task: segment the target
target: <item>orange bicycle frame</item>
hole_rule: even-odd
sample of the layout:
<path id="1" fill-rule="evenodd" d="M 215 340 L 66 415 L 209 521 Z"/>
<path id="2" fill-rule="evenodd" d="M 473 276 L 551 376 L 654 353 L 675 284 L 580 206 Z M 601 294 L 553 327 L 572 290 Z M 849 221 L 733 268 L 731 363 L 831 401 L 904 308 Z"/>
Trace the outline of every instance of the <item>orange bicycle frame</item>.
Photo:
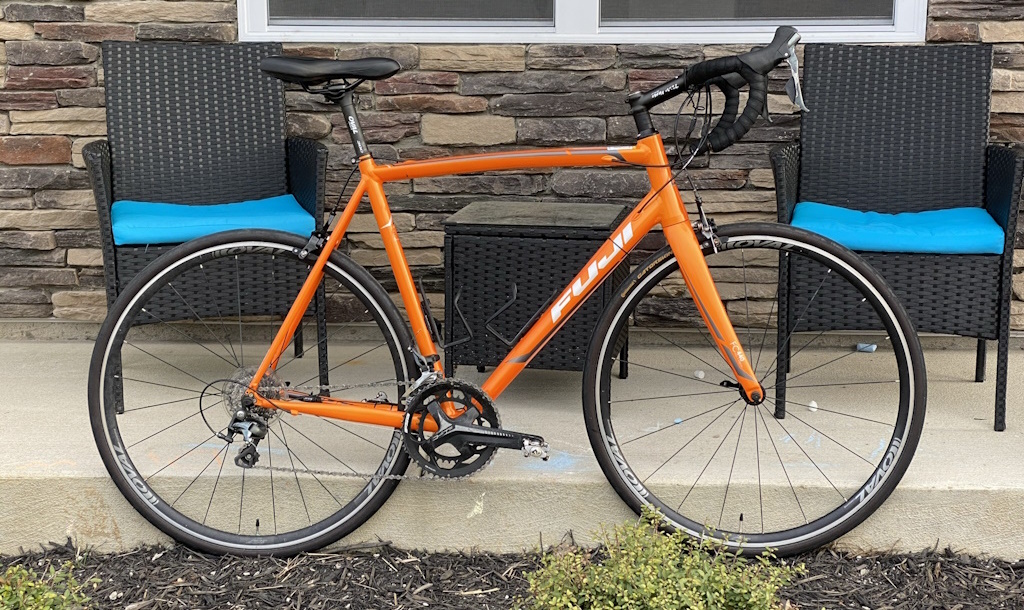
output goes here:
<path id="1" fill-rule="evenodd" d="M 594 147 L 498 152 L 378 165 L 368 153 L 359 158 L 360 181 L 329 236 L 249 387 L 259 406 L 280 408 L 294 414 L 309 414 L 350 421 L 400 428 L 405 414 L 400 405 L 365 402 L 321 397 L 315 403 L 288 396 L 270 401 L 259 397 L 257 390 L 262 377 L 277 366 L 322 279 L 327 260 L 340 243 L 364 195 L 368 197 L 412 328 L 416 349 L 430 361 L 439 376 L 443 372 L 382 186 L 387 182 L 448 175 L 535 168 L 645 166 L 652 188 L 521 338 L 481 387 L 492 398 L 497 398 L 647 233 L 659 224 L 680 266 L 681 274 L 719 352 L 733 372 L 745 397 L 756 404 L 765 396 L 740 343 L 715 286 L 677 188 L 672 185 L 673 177 L 660 134 L 652 134 L 627 147 Z M 433 421 L 424 423 L 427 431 L 437 430 Z"/>

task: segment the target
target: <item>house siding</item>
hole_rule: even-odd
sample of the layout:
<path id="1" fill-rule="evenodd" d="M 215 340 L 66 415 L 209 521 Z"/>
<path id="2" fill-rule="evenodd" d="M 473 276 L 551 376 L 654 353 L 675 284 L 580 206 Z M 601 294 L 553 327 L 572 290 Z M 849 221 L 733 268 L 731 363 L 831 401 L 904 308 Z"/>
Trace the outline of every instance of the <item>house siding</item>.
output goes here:
<path id="1" fill-rule="evenodd" d="M 235 2 L 97 0 L 90 2 L 1 2 L 0 44 L 0 318 L 58 318 L 97 321 L 105 315 L 98 223 L 81 153 L 83 145 L 105 135 L 101 40 L 165 40 L 210 42 L 237 41 Z M 652 86 L 677 74 L 681 68 L 696 61 L 747 50 L 749 45 L 541 44 L 535 45 L 285 44 L 287 54 L 342 59 L 376 55 L 397 58 L 404 70 L 393 78 L 360 87 L 361 122 L 374 155 L 382 161 L 421 159 L 448 154 L 554 145 L 629 144 L 636 134 L 624 102 L 626 92 Z M 642 171 L 561 170 L 431 178 L 388 185 L 387 193 L 416 275 L 424 277 L 434 305 L 443 307 L 443 219 L 470 202 L 482 199 L 634 202 L 648 190 Z M 992 142 L 1024 142 L 1024 2 L 931 0 L 927 33 L 928 43 L 985 42 L 994 44 Z M 774 185 L 767 154 L 772 147 L 798 137 L 798 115 L 782 91 L 784 73 L 777 72 L 771 95 L 772 124 L 760 121 L 741 143 L 696 164 L 691 174 L 718 223 L 775 219 Z M 328 206 L 333 204 L 351 167 L 352 149 L 340 113 L 311 94 L 287 91 L 288 133 L 318 139 L 329 147 Z M 345 246 L 355 261 L 371 268 L 387 287 L 390 275 L 371 215 L 358 215 Z M 1011 327 L 1024 330 L 1024 275 L 1015 275 Z M 655 117 L 656 126 L 670 140 L 675 105 L 665 104 Z M 1024 270 L 1024 232 L 1017 235 L 1016 271 Z"/>

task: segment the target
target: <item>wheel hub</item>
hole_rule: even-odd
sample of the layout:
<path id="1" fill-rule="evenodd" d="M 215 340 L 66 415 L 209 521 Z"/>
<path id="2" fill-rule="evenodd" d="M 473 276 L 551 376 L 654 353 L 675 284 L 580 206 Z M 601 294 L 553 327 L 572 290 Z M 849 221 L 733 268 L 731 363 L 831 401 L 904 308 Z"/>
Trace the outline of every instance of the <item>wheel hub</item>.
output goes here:
<path id="1" fill-rule="evenodd" d="M 246 414 L 251 413 L 256 414 L 268 422 L 278 414 L 280 410 L 248 405 L 245 399 L 249 385 L 257 371 L 257 366 L 247 366 L 238 368 L 230 378 L 222 382 L 221 387 L 224 408 L 229 417 L 242 419 L 246 417 L 237 418 L 238 413 Z M 283 385 L 274 371 L 265 374 L 258 387 L 258 393 L 262 398 L 273 399 L 280 397 L 280 389 Z"/>

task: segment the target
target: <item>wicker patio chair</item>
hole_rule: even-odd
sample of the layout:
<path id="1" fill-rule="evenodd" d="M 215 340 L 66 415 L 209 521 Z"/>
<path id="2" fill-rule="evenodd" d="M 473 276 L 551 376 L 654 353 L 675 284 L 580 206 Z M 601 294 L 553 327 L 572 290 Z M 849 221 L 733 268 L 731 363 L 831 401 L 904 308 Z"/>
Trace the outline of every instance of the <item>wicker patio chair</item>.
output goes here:
<path id="1" fill-rule="evenodd" d="M 988 145 L 992 49 L 986 45 L 938 45 L 895 47 L 838 45 L 808 45 L 804 55 L 804 94 L 809 111 L 801 117 L 800 142 L 778 148 L 770 154 L 776 182 L 779 221 L 815 230 L 858 251 L 888 280 L 908 310 L 918 331 L 978 338 L 975 381 L 984 381 L 986 340 L 998 340 L 994 429 L 1004 431 L 1012 260 L 1024 162 L 1024 155 L 1004 146 Z M 801 317 L 798 330 L 866 330 L 856 308 L 850 309 L 850 295 L 818 295 L 813 302 L 827 305 L 805 311 L 812 287 L 808 271 L 784 263 L 780 265 L 780 308 L 779 340 L 781 346 Z M 852 225 L 843 220 L 850 210 L 894 215 L 905 212 L 928 213 L 873 218 L 909 223 L 910 234 L 878 232 L 870 214 L 857 214 Z M 935 235 L 913 237 L 925 218 L 932 218 Z M 789 343 L 780 355 L 780 373 L 787 373 L 790 355 Z M 825 220 L 801 212 L 826 210 Z"/>
<path id="2" fill-rule="evenodd" d="M 306 138 L 286 137 L 283 82 L 262 73 L 258 66 L 263 57 L 282 53 L 280 44 L 202 44 L 107 42 L 102 45 L 104 68 L 108 139 L 89 143 L 83 150 L 98 210 L 108 306 L 139 271 L 179 242 L 201 235 L 174 235 L 179 228 L 156 213 L 135 231 L 117 223 L 117 205 L 136 204 L 135 212 L 171 208 L 174 214 L 189 214 L 201 206 L 245 202 L 265 206 L 263 225 L 240 214 L 233 218 L 233 206 L 206 207 L 206 212 L 224 207 L 227 223 L 220 228 L 197 229 L 206 233 L 241 227 L 281 229 L 308 234 L 322 225 L 327 148 Z M 241 280 L 261 287 L 241 307 L 240 315 L 250 316 L 286 313 L 307 270 L 295 267 L 283 278 L 280 270 Z M 162 321 L 188 319 L 197 313 L 170 301 L 153 316 Z M 202 307 L 220 308 L 215 294 L 206 295 Z M 318 342 L 322 378 L 325 372 L 326 346 Z M 317 314 L 318 336 L 326 336 L 325 316 Z M 317 312 L 326 310 L 322 290 L 314 301 Z M 301 331 L 293 345 L 297 355 L 303 352 Z M 209 292 L 208 286 L 194 286 L 193 290 Z M 186 205 L 152 206 L 154 202 Z"/>

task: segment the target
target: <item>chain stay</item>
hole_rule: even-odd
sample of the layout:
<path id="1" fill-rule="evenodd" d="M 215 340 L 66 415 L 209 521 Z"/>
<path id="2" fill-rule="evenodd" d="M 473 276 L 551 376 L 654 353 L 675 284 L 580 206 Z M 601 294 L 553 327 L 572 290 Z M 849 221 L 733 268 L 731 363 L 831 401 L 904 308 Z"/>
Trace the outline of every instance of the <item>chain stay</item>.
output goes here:
<path id="1" fill-rule="evenodd" d="M 434 482 L 448 482 L 457 481 L 472 475 L 472 473 L 462 476 L 442 478 L 433 476 L 421 471 L 419 475 L 385 475 L 381 476 L 370 473 L 342 472 L 303 468 L 289 468 L 266 466 L 257 464 L 249 468 L 253 470 L 276 471 L 291 474 L 297 473 L 315 476 L 325 476 L 362 479 L 367 481 L 375 479 L 382 480 L 418 480 Z M 395 386 L 413 386 L 420 385 L 420 381 L 411 383 L 395 381 L 379 381 L 359 384 L 339 385 L 291 386 L 270 389 L 308 391 L 312 392 L 331 391 L 343 391 L 352 389 Z"/>

